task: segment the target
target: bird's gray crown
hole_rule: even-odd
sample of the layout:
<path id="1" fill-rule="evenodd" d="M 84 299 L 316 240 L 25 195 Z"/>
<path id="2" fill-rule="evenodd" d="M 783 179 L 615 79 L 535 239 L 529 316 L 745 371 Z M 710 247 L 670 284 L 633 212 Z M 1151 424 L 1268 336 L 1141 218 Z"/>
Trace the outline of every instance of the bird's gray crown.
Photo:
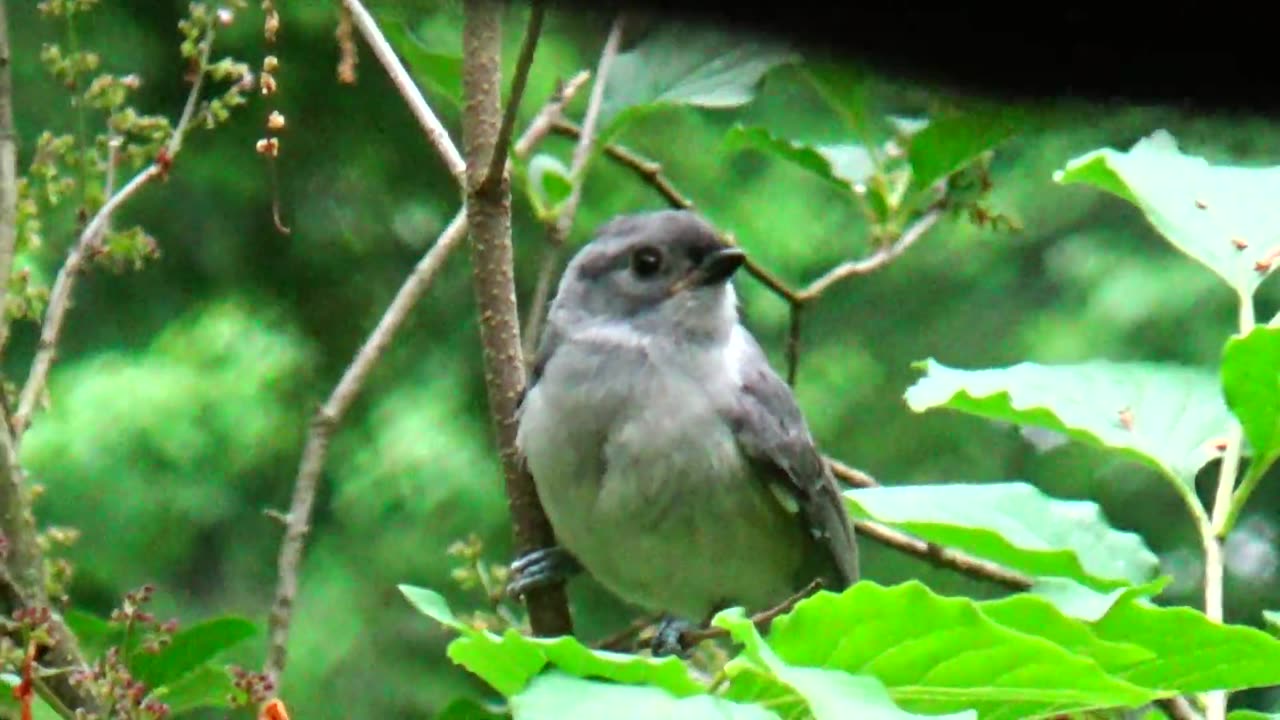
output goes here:
<path id="1" fill-rule="evenodd" d="M 728 281 L 746 256 L 722 238 L 708 222 L 693 211 L 665 210 L 618 217 L 599 228 L 594 239 L 580 250 L 568 264 L 552 307 L 552 321 L 571 325 L 604 321 L 625 321 L 637 331 L 677 333 L 707 328 L 708 323 L 736 322 L 736 300 Z"/>

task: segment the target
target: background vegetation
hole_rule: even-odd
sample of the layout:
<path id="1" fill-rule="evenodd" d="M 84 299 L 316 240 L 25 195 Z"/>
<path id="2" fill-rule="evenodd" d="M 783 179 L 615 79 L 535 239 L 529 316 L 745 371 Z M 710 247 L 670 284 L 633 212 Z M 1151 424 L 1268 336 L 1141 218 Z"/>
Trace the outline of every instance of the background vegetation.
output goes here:
<path id="1" fill-rule="evenodd" d="M 34 419 L 21 460 L 46 491 L 36 507 L 41 522 L 78 528 L 82 539 L 63 553 L 76 567 L 70 594 L 77 606 L 104 616 L 126 591 L 154 582 L 156 614 L 189 622 L 227 612 L 264 619 L 274 586 L 281 526 L 262 511 L 286 508 L 308 420 L 403 279 L 457 209 L 457 190 L 379 67 L 362 46 L 358 85 L 336 83 L 335 9 L 331 3 L 280 3 L 278 94 L 269 103 L 256 99 L 218 132 L 192 134 L 168 181 L 149 188 L 121 217 L 148 228 L 160 252 L 138 272 L 96 268 L 83 278 L 50 382 L 50 406 Z M 1135 207 L 1089 187 L 1055 184 L 1051 175 L 1073 157 L 1104 145 L 1124 149 L 1159 127 L 1173 132 L 1184 151 L 1228 164 L 1280 164 L 1280 124 L 1244 117 L 1189 117 L 1167 108 L 1089 107 L 1064 102 L 999 149 L 991 164 L 991 206 L 1017 220 L 1018 229 L 995 231 L 952 217 L 885 271 L 838 286 L 806 312 L 797 395 L 824 450 L 892 484 L 1025 479 L 1058 497 L 1096 499 L 1114 527 L 1140 532 L 1174 578 L 1160 602 L 1199 605 L 1199 542 L 1176 494 L 1152 472 L 1076 444 L 1040 453 L 1014 429 L 947 413 L 915 414 L 901 398 L 920 373 L 910 363 L 931 356 L 952 367 L 1138 359 L 1214 366 L 1235 316 L 1234 297 L 1210 275 L 1169 250 Z M 494 563 L 510 557 L 510 530 L 486 411 L 479 341 L 465 256 L 457 255 L 413 314 L 336 437 L 317 506 L 282 693 L 295 717 L 424 717 L 458 694 L 483 689 L 444 657 L 448 635 L 405 604 L 398 582 L 448 589 L 458 560 L 445 550 L 474 532 Z M 672 109 L 637 120 L 623 136 L 627 145 L 661 161 L 670 177 L 762 264 L 796 285 L 867 249 L 867 221 L 848 197 L 809 173 L 722 142 L 734 122 L 765 125 L 789 136 L 834 141 L 841 130 L 785 66 L 767 76 L 754 104 L 730 112 Z M 32 2 L 8 2 L 20 168 L 26 167 L 40 131 L 76 132 L 77 115 L 38 59 L 46 41 L 95 47 L 113 71 L 140 73 L 137 107 L 171 114 L 186 97 L 175 29 L 186 3 L 106 2 L 73 28 L 41 18 Z M 1280 606 L 1276 536 L 1280 484 L 1263 485 L 1227 546 L 1227 620 L 1258 625 L 1261 610 Z M 521 118 L 530 117 L 561 79 L 595 64 L 610 19 L 550 12 Z M 593 165 L 570 244 L 576 248 L 608 217 L 666 204 L 625 170 L 604 162 Z M 454 3 L 380 3 L 380 17 L 442 56 L 460 53 L 460 10 Z M 995 596 L 998 591 L 864 543 L 864 573 L 883 585 L 920 577 L 934 590 Z M 749 325 L 782 368 L 788 320 L 786 305 L 745 275 L 738 283 Z M 632 614 L 584 578 L 570 589 L 581 634 L 598 638 L 626 624 Z M 524 196 L 516 194 L 515 237 L 521 302 L 533 292 L 544 233 Z M 77 234 L 73 216 L 46 223 L 44 244 L 18 258 L 37 284 L 48 285 Z M 878 76 L 872 96 L 899 114 L 927 111 L 937 99 L 927 89 Z M 263 53 L 260 23 L 248 20 L 221 30 L 219 52 L 255 59 Z M 269 108 L 287 116 L 276 180 L 254 146 Z M 19 321 L 5 359 L 9 378 L 28 366 L 39 327 Z M 515 57 L 525 8 L 517 4 L 508 23 L 508 64 Z M 1259 317 L 1273 315 L 1280 292 L 1270 283 L 1259 294 Z M 553 136 L 541 148 L 569 163 L 573 141 Z M 447 126 L 456 130 L 460 110 L 428 93 Z M 236 650 L 245 666 L 260 665 L 262 642 Z M 290 233 L 278 232 L 271 217 L 276 201 Z M 1280 699 L 1258 692 L 1248 699 L 1268 708 Z M 1212 496 L 1211 466 L 1200 495 Z"/>

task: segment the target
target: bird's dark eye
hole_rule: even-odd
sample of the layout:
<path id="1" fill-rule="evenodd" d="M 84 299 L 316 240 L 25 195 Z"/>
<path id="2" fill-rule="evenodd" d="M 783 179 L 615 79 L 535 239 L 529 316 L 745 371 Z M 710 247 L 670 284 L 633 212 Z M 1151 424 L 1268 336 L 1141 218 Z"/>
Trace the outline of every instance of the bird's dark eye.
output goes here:
<path id="1" fill-rule="evenodd" d="M 662 254 L 658 249 L 650 246 L 645 246 L 634 251 L 631 257 L 631 269 L 637 277 L 644 278 L 652 277 L 662 269 Z"/>

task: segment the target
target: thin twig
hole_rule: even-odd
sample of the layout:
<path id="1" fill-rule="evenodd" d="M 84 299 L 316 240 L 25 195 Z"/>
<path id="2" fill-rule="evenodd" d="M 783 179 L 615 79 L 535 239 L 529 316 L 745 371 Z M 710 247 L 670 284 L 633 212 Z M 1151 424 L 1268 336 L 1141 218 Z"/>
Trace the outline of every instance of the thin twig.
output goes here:
<path id="1" fill-rule="evenodd" d="M 1202 720 L 1200 715 L 1186 698 L 1181 696 L 1157 700 L 1155 704 L 1166 716 L 1172 720 Z"/>
<path id="2" fill-rule="evenodd" d="M 802 302 L 808 302 L 818 297 L 833 285 L 847 278 L 869 274 L 882 268 L 900 256 L 926 234 L 942 218 L 942 211 L 939 207 L 927 211 L 914 221 L 894 242 L 886 244 L 870 256 L 862 260 L 842 262 L 812 282 L 797 294 Z"/>
<path id="3" fill-rule="evenodd" d="M 165 175 L 180 151 L 184 137 L 190 128 L 201 93 L 215 34 L 211 28 L 202 41 L 198 66 L 181 115 L 168 142 L 157 158 L 115 193 L 108 192 L 106 200 L 82 231 L 57 274 L 50 292 L 36 352 L 26 381 L 20 393 L 18 407 L 11 420 L 15 445 L 19 442 L 29 426 L 37 405 L 45 390 L 66 316 L 70 309 L 74 285 L 92 248 L 100 242 L 108 227 L 113 214 L 152 181 Z M 108 177 L 114 179 L 114 171 L 109 168 Z M 114 166 L 114 153 L 111 161 Z"/>
<path id="4" fill-rule="evenodd" d="M 870 488 L 881 487 L 880 483 L 868 474 L 831 457 L 825 458 L 835 477 L 855 487 L 862 488 Z"/>
<path id="5" fill-rule="evenodd" d="M 751 622 L 762 631 L 766 630 L 769 624 L 779 616 L 791 611 L 799 602 L 811 596 L 820 590 L 823 582 L 815 579 L 804 588 L 776 606 L 751 616 Z M 681 633 L 680 642 L 683 647 L 689 647 L 706 640 L 727 636 L 728 632 L 724 628 L 716 627 L 709 627 L 692 630 L 687 630 Z"/>
<path id="6" fill-rule="evenodd" d="M 525 328 L 523 352 L 527 363 L 531 362 L 534 352 L 538 345 L 556 269 L 560 263 L 564 248 L 576 217 L 576 213 L 581 197 L 586 173 L 592 153 L 596 128 L 610 69 L 621 42 L 623 18 L 620 14 L 612 23 L 598 62 L 592 89 L 570 165 L 570 191 L 558 213 L 547 228 L 547 246 L 544 250 Z"/>
<path id="7" fill-rule="evenodd" d="M 343 4 L 351 14 L 353 22 L 387 72 L 391 80 L 424 130 L 427 137 L 439 153 L 449 171 L 457 180 L 461 188 L 466 172 L 466 165 L 457 147 L 404 66 L 399 60 L 374 19 L 359 0 L 343 0 Z"/>
<path id="8" fill-rule="evenodd" d="M 604 154 L 619 164 L 631 170 L 662 195 L 672 207 L 683 209 L 694 209 L 694 202 L 682 193 L 666 178 L 661 163 L 642 156 L 623 146 L 610 142 L 603 147 Z M 556 133 L 577 139 L 581 137 L 582 128 L 568 119 L 560 118 L 554 122 L 554 129 Z"/>
<path id="9" fill-rule="evenodd" d="M 370 374 L 410 312 L 430 285 L 450 253 L 466 236 L 466 215 L 460 211 L 418 263 L 402 285 L 322 406 L 318 408 L 312 420 L 295 482 L 289 513 L 285 516 L 286 528 L 279 555 L 277 588 L 269 620 L 269 646 L 264 672 L 277 682 L 287 662 L 287 648 L 293 605 L 297 594 L 299 569 L 310 522 L 313 503 L 333 432 L 363 388 Z"/>
<path id="10" fill-rule="evenodd" d="M 582 70 L 573 76 L 558 89 L 555 95 L 542 109 L 531 122 L 524 136 L 514 144 L 513 152 L 516 157 L 522 159 L 526 158 L 537 142 L 553 131 L 555 122 L 561 115 L 565 106 L 571 101 L 591 77 L 590 71 Z"/>
<path id="11" fill-rule="evenodd" d="M 501 4 L 495 0 L 465 0 L 463 7 L 463 135 L 467 161 L 466 208 L 471 239 L 473 284 L 482 343 L 488 405 L 500 455 L 517 554 L 554 545 L 554 534 L 538 499 L 535 485 L 516 448 L 517 407 L 526 385 L 515 291 L 511 226 L 511 194 L 508 174 L 503 172 L 497 183 L 484 184 L 486 170 L 496 147 L 501 115 Z M 572 624 L 563 582 L 526 593 L 525 600 L 532 630 L 537 636 L 572 634 Z"/>
<path id="12" fill-rule="evenodd" d="M 892 549 L 921 559 L 937 567 L 954 571 L 981 580 L 999 585 L 1015 591 L 1025 591 L 1033 585 L 1030 577 L 994 563 L 980 559 L 959 551 L 928 542 L 883 524 L 872 521 L 855 520 L 854 524 L 857 534 Z"/>
<path id="13" fill-rule="evenodd" d="M 429 286 L 439 268 L 465 236 L 467 229 L 465 211 L 460 211 L 403 283 L 377 325 L 361 347 L 324 404 L 317 411 L 311 422 L 294 486 L 289 514 L 272 512 L 286 527 L 279 558 L 276 595 L 269 621 L 269 648 L 266 672 L 276 678 L 282 673 L 287 661 L 287 645 L 293 604 L 297 594 L 298 580 L 314 499 L 326 460 L 329 443 L 338 426 L 409 313 Z M 549 123 L 535 121 L 521 136 L 514 147 L 528 152 L 550 132 Z M 582 84 L 578 82 L 547 104 L 548 109 L 568 101 Z"/>
<path id="14" fill-rule="evenodd" d="M 523 37 L 521 49 L 517 59 L 510 93 L 499 131 L 497 143 L 483 182 L 487 184 L 496 182 L 498 174 L 507 171 L 509 146 L 512 140 L 516 118 L 540 36 L 545 12 L 545 0 L 533 0 L 528 23 Z"/>
<path id="15" fill-rule="evenodd" d="M 591 646 L 595 649 L 599 650 L 622 651 L 629 649 L 632 645 L 632 641 L 639 633 L 659 620 L 661 615 L 643 615 L 634 620 L 621 630 L 598 641 Z"/>

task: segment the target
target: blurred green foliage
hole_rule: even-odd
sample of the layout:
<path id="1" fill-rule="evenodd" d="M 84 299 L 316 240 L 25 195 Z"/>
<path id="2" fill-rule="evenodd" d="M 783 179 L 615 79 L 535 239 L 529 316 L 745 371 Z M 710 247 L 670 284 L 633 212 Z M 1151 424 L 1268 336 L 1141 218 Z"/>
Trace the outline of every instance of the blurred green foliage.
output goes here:
<path id="1" fill-rule="evenodd" d="M 82 279 L 51 383 L 49 410 L 38 414 L 23 445 L 23 462 L 47 490 L 37 509 L 43 523 L 79 527 L 84 538 L 66 554 L 76 564 L 75 604 L 103 615 L 128 589 L 155 582 L 157 612 L 191 621 L 228 611 L 263 619 L 273 592 L 280 527 L 262 510 L 286 508 L 307 422 L 406 274 L 455 212 L 457 191 L 373 57 L 361 46 L 358 85 L 336 83 L 335 8 L 331 3 L 280 3 L 283 23 L 276 46 L 264 48 L 256 6 L 220 32 L 217 56 L 279 57 L 279 92 L 268 103 L 257 97 L 218 132 L 192 135 L 167 182 L 150 187 L 120 218 L 144 226 L 159 244 L 160 257 L 135 274 L 92 272 Z M 1234 298 L 1212 276 L 1166 247 L 1135 208 L 1089 188 L 1056 185 L 1051 175 L 1069 159 L 1100 146 L 1126 148 L 1158 127 L 1170 130 L 1188 153 L 1243 164 L 1280 164 L 1280 125 L 1252 118 L 1191 116 L 1165 108 L 1063 106 L 1040 112 L 1043 122 L 1000 148 L 991 165 L 993 207 L 1016 218 L 1022 230 L 998 233 L 949 219 L 886 271 L 839 286 L 807 310 L 797 394 L 824 449 L 890 483 L 1028 480 L 1056 497 L 1094 498 L 1115 527 L 1140 532 L 1176 579 L 1160 600 L 1198 604 L 1198 546 L 1177 494 L 1153 472 L 1074 445 L 1039 454 L 1012 429 L 948 413 L 912 414 L 901 395 L 918 376 L 909 363 L 931 356 L 955 368 L 1107 358 L 1215 365 L 1235 317 Z M 335 439 L 308 548 L 283 691 L 294 717 L 424 717 L 461 693 L 483 691 L 442 653 L 449 637 L 403 603 L 397 583 L 450 588 L 449 543 L 475 531 L 496 563 L 509 557 L 509 531 L 487 417 L 465 253 L 457 253 L 403 329 Z M 850 143 L 847 129 L 794 66 L 769 73 L 754 104 L 733 112 L 669 108 L 636 118 L 619 140 L 662 162 L 669 177 L 767 268 L 798 285 L 837 262 L 870 251 L 862 211 L 831 181 L 764 155 L 725 147 L 723 137 L 738 122 L 818 144 Z M 177 23 L 186 3 L 104 2 L 77 28 L 79 43 L 98 49 L 108 70 L 142 76 L 134 101 L 147 112 L 176 116 L 185 95 Z M 32 3 L 10 3 L 16 114 L 24 166 L 41 131 L 73 132 L 77 118 L 38 61 L 42 41 L 64 41 L 68 29 L 39 19 Z M 1259 625 L 1261 609 L 1280 606 L 1275 537 L 1280 491 L 1264 483 L 1228 549 L 1228 618 Z M 550 14 L 520 116 L 527 120 L 562 78 L 594 65 L 609 18 Z M 602 162 L 591 167 L 573 239 L 578 244 L 613 214 L 661 206 L 663 200 L 621 168 Z M 385 3 L 374 6 L 440 56 L 460 50 L 457 3 Z M 867 546 L 866 575 L 885 584 L 919 576 L 935 589 L 994 596 L 997 591 Z M 781 368 L 788 308 L 764 288 L 745 278 L 738 283 L 748 322 Z M 588 638 L 616 630 L 630 613 L 585 578 L 572 587 L 577 623 Z M 905 116 L 931 111 L 945 99 L 888 78 L 870 78 L 864 107 Z M 543 234 L 522 194 L 516 194 L 515 235 L 521 300 L 532 292 Z M 46 222 L 43 243 L 20 260 L 47 283 L 74 239 L 74 217 Z M 254 147 L 271 108 L 286 115 L 277 185 Z M 8 378 L 19 382 L 36 344 L 36 326 L 20 323 L 5 361 Z M 527 7 L 516 3 L 509 16 L 507 64 L 512 63 Z M 1275 313 L 1280 296 L 1271 282 L 1260 291 L 1259 316 Z M 540 148 L 568 165 L 572 143 L 552 137 Z M 457 137 L 458 106 L 441 98 L 435 108 Z M 277 232 L 271 219 L 275 193 L 291 234 Z M 237 659 L 256 667 L 263 648 L 245 646 Z M 1200 496 L 1207 497 L 1212 466 L 1201 473 Z"/>

